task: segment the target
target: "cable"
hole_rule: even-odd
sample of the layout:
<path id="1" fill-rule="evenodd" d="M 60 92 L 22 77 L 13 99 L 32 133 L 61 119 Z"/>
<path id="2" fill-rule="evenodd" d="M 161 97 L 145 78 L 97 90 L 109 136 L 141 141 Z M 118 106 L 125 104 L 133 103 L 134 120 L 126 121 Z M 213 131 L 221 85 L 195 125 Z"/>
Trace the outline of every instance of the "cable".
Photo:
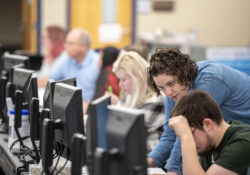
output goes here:
<path id="1" fill-rule="evenodd" d="M 21 145 L 20 143 L 20 151 L 14 151 L 13 147 L 19 142 L 21 141 L 19 140 L 15 140 L 11 145 L 9 149 L 9 152 L 14 155 L 18 157 L 19 161 L 23 163 L 24 164 L 23 167 L 25 169 L 27 169 L 29 164 L 31 163 L 31 160 L 26 160 L 26 156 L 30 156 L 33 160 L 32 161 L 34 160 L 34 157 L 32 153 L 33 153 L 33 150 L 28 147 L 24 145 Z M 28 136 L 26 136 L 21 138 L 22 141 L 30 137 Z"/>
<path id="2" fill-rule="evenodd" d="M 59 154 L 57 160 L 56 165 L 55 163 L 54 169 L 53 169 L 51 174 L 53 174 L 56 169 L 57 166 L 59 162 L 61 155 L 62 154 Z"/>
<path id="3" fill-rule="evenodd" d="M 62 168 L 57 171 L 56 175 L 60 173 L 61 173 L 61 172 L 65 167 L 69 159 L 67 159 L 62 167 Z M 63 174 L 63 173 L 62 172 L 62 174 Z"/>

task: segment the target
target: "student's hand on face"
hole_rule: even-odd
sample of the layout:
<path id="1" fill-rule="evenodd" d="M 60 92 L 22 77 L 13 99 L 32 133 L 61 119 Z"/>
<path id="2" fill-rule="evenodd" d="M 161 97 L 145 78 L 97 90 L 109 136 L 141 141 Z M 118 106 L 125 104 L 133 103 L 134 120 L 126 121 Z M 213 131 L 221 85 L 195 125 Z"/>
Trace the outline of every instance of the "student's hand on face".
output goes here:
<path id="1" fill-rule="evenodd" d="M 187 120 L 184 116 L 180 115 L 181 116 L 176 116 L 171 118 L 170 120 L 169 118 L 169 126 L 174 130 L 176 134 L 180 139 L 180 140 L 184 138 L 184 137 L 189 135 L 192 134 Z"/>

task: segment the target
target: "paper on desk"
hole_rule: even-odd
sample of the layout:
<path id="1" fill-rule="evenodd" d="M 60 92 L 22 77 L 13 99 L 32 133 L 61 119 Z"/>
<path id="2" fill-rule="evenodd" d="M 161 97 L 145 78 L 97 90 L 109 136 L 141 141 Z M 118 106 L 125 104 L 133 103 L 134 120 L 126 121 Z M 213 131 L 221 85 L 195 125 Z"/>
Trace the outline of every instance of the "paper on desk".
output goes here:
<path id="1" fill-rule="evenodd" d="M 167 175 L 167 173 L 160 168 L 152 167 L 154 168 L 150 168 L 146 169 L 148 170 L 148 175 Z"/>
<path id="2" fill-rule="evenodd" d="M 39 104 L 40 107 L 43 107 L 43 98 L 45 90 L 45 88 L 38 88 L 38 92 Z"/>

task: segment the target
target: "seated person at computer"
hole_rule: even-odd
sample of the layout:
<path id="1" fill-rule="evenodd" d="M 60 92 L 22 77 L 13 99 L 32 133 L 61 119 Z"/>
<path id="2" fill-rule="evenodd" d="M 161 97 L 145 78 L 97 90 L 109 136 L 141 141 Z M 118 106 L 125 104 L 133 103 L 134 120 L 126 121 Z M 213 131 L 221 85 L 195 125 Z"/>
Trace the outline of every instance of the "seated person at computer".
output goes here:
<path id="1" fill-rule="evenodd" d="M 116 76 L 112 71 L 112 66 L 118 57 L 120 52 L 121 51 L 114 47 L 106 47 L 99 52 L 100 58 L 98 62 L 98 66 L 100 70 L 100 73 L 96 83 L 96 88 L 94 96 L 93 100 L 94 99 L 96 99 L 100 97 L 105 94 L 106 91 L 112 91 L 115 95 L 119 95 L 119 89 L 118 80 Z"/>
<path id="2" fill-rule="evenodd" d="M 65 31 L 62 27 L 55 25 L 51 25 L 46 27 L 42 35 L 42 45 L 45 51 L 45 52 L 43 60 L 42 65 L 38 74 L 39 79 L 38 80 L 38 86 L 40 87 L 44 87 L 46 86 L 49 75 L 49 74 L 53 68 L 54 64 L 55 66 L 59 60 L 60 59 L 58 59 L 62 53 L 64 49 L 64 44 L 66 32 Z"/>
<path id="3" fill-rule="evenodd" d="M 124 107 L 132 108 L 141 109 L 145 111 L 145 124 L 147 128 L 148 132 L 147 147 L 149 151 L 153 149 L 158 142 L 162 132 L 162 128 L 164 124 L 164 107 L 163 100 L 157 98 L 153 92 L 147 87 L 146 76 L 145 70 L 150 65 L 145 60 L 145 59 L 140 56 L 135 52 L 124 52 L 118 58 L 113 65 L 113 71 L 119 79 L 119 86 L 125 93 L 122 99 L 118 103 L 117 105 L 126 106 Z M 111 102 L 114 97 L 112 93 L 111 98 Z"/>
<path id="4" fill-rule="evenodd" d="M 137 44 L 131 44 L 133 45 L 129 45 L 123 48 L 124 51 L 132 51 L 136 52 L 143 58 L 147 61 L 148 59 L 148 54 L 149 56 L 148 51 L 148 50 L 146 46 Z"/>
<path id="5" fill-rule="evenodd" d="M 96 81 L 98 77 L 99 73 L 99 69 L 97 63 L 99 59 L 99 55 L 95 51 L 91 49 L 91 39 L 87 31 L 79 28 L 76 28 L 71 30 L 68 34 L 66 38 L 65 44 L 65 48 L 66 52 L 61 55 L 60 61 L 54 68 L 50 74 L 50 78 L 55 80 L 59 80 L 76 77 L 77 81 L 77 86 L 82 88 L 83 108 L 85 113 L 87 112 L 87 108 L 89 103 L 92 99 L 94 95 L 96 85 Z"/>
<path id="6" fill-rule="evenodd" d="M 247 170 L 250 164 L 250 125 L 244 124 L 238 121 L 231 121 L 225 122 L 221 110 L 216 102 L 207 92 L 200 90 L 194 90 L 189 92 L 178 100 L 171 114 L 171 118 L 169 120 L 169 126 L 173 129 L 180 140 L 181 144 L 183 167 L 183 174 L 198 175 L 208 174 L 212 175 L 223 174 L 228 175 L 247 174 Z M 200 163 L 198 159 L 197 152 L 200 157 Z"/>
<path id="7" fill-rule="evenodd" d="M 41 69 L 39 73 L 39 76 L 44 77 L 48 77 L 52 67 L 56 60 L 64 50 L 64 44 L 66 32 L 65 31 L 62 27 L 54 25 L 49 25 L 51 26 L 47 26 L 42 36 L 42 44 L 45 50 L 45 54 L 43 59 L 43 63 Z"/>

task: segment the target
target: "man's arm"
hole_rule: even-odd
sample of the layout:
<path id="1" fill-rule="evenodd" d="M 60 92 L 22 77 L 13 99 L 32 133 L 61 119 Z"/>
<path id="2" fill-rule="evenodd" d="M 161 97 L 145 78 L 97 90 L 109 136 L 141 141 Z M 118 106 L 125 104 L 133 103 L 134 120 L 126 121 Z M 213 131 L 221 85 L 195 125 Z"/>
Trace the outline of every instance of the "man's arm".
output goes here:
<path id="1" fill-rule="evenodd" d="M 201 166 L 199 161 L 198 158 L 194 140 L 192 135 L 191 130 L 188 124 L 187 119 L 183 116 L 178 116 L 171 118 L 169 121 L 169 126 L 174 129 L 175 132 L 179 139 L 180 139 L 181 143 L 182 158 L 183 164 L 183 174 L 186 175 L 205 175 L 205 173 Z"/>
<path id="2" fill-rule="evenodd" d="M 224 174 L 229 175 L 239 175 L 239 174 L 225 168 L 216 164 L 212 164 L 214 165 L 210 165 L 212 166 L 207 170 L 206 174 L 211 175 L 220 175 Z"/>

